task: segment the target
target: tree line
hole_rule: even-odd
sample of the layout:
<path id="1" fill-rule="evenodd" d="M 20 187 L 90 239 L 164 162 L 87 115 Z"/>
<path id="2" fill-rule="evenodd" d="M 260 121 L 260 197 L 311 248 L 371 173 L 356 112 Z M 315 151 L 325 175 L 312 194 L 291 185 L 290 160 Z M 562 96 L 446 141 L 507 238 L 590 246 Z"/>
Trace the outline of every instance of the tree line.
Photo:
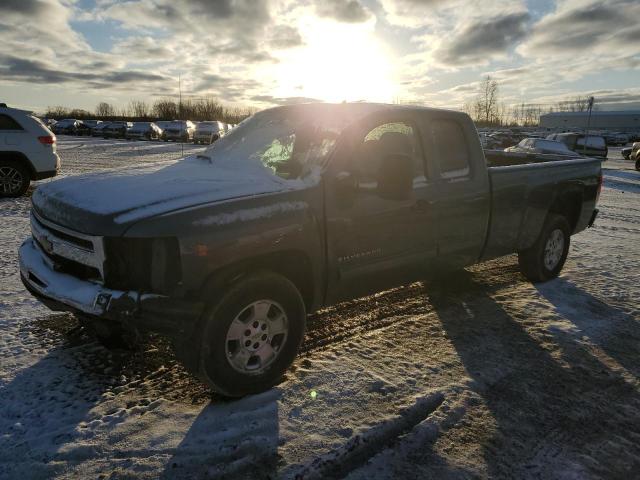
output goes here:
<path id="1" fill-rule="evenodd" d="M 179 119 L 197 121 L 217 120 L 227 123 L 236 124 L 256 112 L 255 108 L 229 107 L 212 98 L 195 98 L 176 102 L 171 99 L 159 99 L 152 104 L 139 100 L 132 100 L 125 106 L 119 108 L 107 102 L 99 102 L 93 112 L 88 110 L 58 106 L 48 107 L 44 116 L 52 119 L 72 118 L 81 120 L 86 119 L 99 119 L 109 121 L 117 120 L 130 121 L 146 121 Z"/>
<path id="2" fill-rule="evenodd" d="M 462 110 L 471 116 L 478 126 L 538 126 L 540 115 L 553 112 L 576 112 L 587 111 L 589 103 L 589 96 L 577 96 L 559 101 L 554 104 L 536 104 L 522 103 L 507 106 L 504 102 L 500 101 L 500 90 L 498 82 L 490 76 L 486 76 L 482 81 L 475 99 L 463 105 Z"/>

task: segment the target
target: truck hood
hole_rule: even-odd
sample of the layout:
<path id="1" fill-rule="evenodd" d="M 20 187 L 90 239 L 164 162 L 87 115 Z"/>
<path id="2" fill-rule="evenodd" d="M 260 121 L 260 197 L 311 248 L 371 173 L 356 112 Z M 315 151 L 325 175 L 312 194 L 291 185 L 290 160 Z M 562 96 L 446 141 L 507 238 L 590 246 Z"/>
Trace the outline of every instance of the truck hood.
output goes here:
<path id="1" fill-rule="evenodd" d="M 286 180 L 278 177 L 261 165 L 248 162 L 240 164 L 214 164 L 205 157 L 191 156 L 176 162 L 156 164 L 119 170 L 63 178 L 38 187 L 32 197 L 33 208 L 42 216 L 59 225 L 81 232 L 94 235 L 117 236 L 122 235 L 130 225 L 140 220 L 183 208 L 237 198 L 302 188 L 305 183 L 299 180 Z"/>

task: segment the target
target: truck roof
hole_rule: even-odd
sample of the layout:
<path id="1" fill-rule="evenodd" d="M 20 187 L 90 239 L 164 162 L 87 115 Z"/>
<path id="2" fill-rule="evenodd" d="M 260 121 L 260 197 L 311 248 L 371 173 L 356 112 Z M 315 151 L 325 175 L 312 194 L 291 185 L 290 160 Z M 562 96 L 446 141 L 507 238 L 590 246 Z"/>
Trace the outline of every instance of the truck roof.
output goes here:
<path id="1" fill-rule="evenodd" d="M 279 106 L 267 109 L 257 113 L 254 115 L 261 115 L 270 112 L 281 111 L 283 115 L 299 116 L 304 117 L 314 117 L 316 122 L 326 125 L 334 125 L 339 129 L 344 127 L 366 116 L 376 112 L 389 111 L 387 112 L 398 111 L 446 112 L 448 113 L 466 117 L 467 115 L 462 112 L 436 108 L 412 105 L 402 105 L 378 103 L 360 102 L 346 103 L 326 103 L 316 102 L 291 105 Z"/>

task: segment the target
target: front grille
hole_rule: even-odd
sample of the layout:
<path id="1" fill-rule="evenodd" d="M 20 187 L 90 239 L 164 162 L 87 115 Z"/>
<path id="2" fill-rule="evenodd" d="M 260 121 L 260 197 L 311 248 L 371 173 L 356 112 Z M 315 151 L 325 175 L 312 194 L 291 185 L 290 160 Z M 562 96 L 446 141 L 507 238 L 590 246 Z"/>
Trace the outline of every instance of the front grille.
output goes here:
<path id="1" fill-rule="evenodd" d="M 104 278 L 104 251 L 102 237 L 98 237 L 82 234 L 54 224 L 31 212 L 31 224 L 32 236 L 44 254 L 50 259 L 54 269 L 81 279 L 103 282 Z"/>

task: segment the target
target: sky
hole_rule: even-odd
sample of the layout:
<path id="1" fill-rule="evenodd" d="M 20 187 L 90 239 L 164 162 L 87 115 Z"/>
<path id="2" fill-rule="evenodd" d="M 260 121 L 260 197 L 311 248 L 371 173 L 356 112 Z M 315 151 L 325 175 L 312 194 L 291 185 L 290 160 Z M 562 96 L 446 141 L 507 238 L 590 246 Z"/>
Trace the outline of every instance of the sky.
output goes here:
<path id="1" fill-rule="evenodd" d="M 0 102 L 41 112 L 49 106 L 61 105 L 93 111 L 102 100 L 121 108 L 133 99 L 152 103 L 161 98 L 177 98 L 180 82 L 183 98 L 214 97 L 228 105 L 260 108 L 304 101 L 369 101 L 407 103 L 459 109 L 477 95 L 479 84 L 488 74 L 498 81 L 501 101 L 508 105 L 524 102 L 548 105 L 580 95 L 594 95 L 600 110 L 640 109 L 640 0 L 320 0 L 0 0 Z"/>

